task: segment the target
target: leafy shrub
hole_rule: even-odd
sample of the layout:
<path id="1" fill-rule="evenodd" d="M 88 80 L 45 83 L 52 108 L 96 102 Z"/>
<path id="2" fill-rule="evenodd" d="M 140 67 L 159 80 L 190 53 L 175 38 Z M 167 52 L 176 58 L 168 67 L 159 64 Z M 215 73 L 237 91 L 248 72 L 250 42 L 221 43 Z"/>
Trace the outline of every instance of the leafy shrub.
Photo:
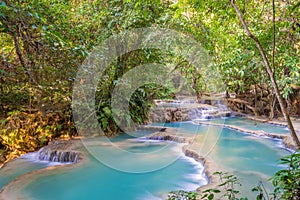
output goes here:
<path id="1" fill-rule="evenodd" d="M 8 117 L 1 121 L 0 126 L 0 141 L 2 148 L 3 154 L 6 160 L 14 158 L 28 152 L 34 151 L 43 146 L 47 144 L 52 139 L 61 135 L 66 134 L 71 135 L 75 132 L 72 123 L 65 118 L 66 114 L 53 113 L 49 113 L 45 115 L 38 111 L 30 113 L 23 111 L 15 111 L 10 113 L 9 113 Z"/>
<path id="2" fill-rule="evenodd" d="M 198 196 L 197 192 L 189 191 L 191 192 L 180 190 L 178 191 L 173 191 L 168 194 L 168 200 L 196 200 L 197 198 L 197 194 Z"/>
<path id="3" fill-rule="evenodd" d="M 295 200 L 299 200 L 300 198 L 300 150 L 299 150 L 295 152 L 295 153 L 280 159 L 281 161 L 280 163 L 288 166 L 287 169 L 279 170 L 281 171 L 276 172 L 272 179 L 272 182 L 275 187 L 274 193 L 273 195 L 280 199 Z"/>

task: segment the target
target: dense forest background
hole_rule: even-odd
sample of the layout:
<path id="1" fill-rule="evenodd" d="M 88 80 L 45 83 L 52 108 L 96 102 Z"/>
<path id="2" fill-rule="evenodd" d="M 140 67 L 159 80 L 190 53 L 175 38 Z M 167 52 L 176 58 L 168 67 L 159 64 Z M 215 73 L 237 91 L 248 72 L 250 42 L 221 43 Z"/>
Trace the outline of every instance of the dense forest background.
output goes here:
<path id="1" fill-rule="evenodd" d="M 205 1 L 193 0 L 164 1 L 154 0 L 72 0 L 0 0 L 0 38 L 1 42 L 0 71 L 0 141 L 1 161 L 13 158 L 24 153 L 38 149 L 56 137 L 77 135 L 73 122 L 71 105 L 73 84 L 78 69 L 93 48 L 112 35 L 135 28 L 150 27 L 173 29 L 192 37 L 207 50 L 213 60 L 213 66 L 221 75 L 221 80 L 226 87 L 227 103 L 233 110 L 258 115 L 264 115 L 270 118 L 282 116 L 282 112 L 259 51 L 251 38 L 247 36 L 234 9 L 228 0 L 209 0 Z M 293 117 L 300 117 L 300 39 L 300 3 L 295 0 L 283 1 L 250 0 L 240 0 L 235 2 L 253 35 L 259 40 L 270 63 L 274 76 L 288 111 Z M 195 91 L 199 100 L 207 93 L 207 84 L 197 69 L 181 58 L 171 53 L 166 55 L 155 49 L 142 49 L 125 54 L 118 58 L 105 73 L 98 86 L 96 96 L 96 107 L 98 119 L 106 135 L 116 135 L 119 131 L 112 117 L 110 106 L 110 98 L 114 87 L 123 74 L 138 65 L 150 63 L 175 63 Z M 154 84 L 150 84 L 136 90 L 130 101 L 131 118 L 137 123 L 142 123 L 146 120 L 148 111 L 155 99 L 173 98 L 173 91 Z"/>

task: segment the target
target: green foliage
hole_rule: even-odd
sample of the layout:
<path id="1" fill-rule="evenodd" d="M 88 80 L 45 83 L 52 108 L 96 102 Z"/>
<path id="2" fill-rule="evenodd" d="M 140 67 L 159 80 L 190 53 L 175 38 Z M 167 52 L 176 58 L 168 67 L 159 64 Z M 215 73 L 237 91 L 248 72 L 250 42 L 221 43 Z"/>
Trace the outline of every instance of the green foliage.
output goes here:
<path id="1" fill-rule="evenodd" d="M 262 183 L 260 183 L 255 187 L 251 190 L 258 193 L 257 198 L 257 200 L 264 200 L 268 199 L 275 200 L 294 200 L 299 199 L 300 195 L 300 150 L 297 150 L 296 152 L 290 155 L 284 157 L 280 159 L 280 164 L 287 166 L 287 168 L 282 170 L 280 170 L 274 174 L 274 175 L 271 179 L 274 187 L 274 191 L 270 193 L 266 190 Z"/>
<path id="2" fill-rule="evenodd" d="M 280 163 L 288 166 L 287 169 L 281 170 L 277 172 L 276 173 L 272 178 L 272 182 L 275 187 L 274 193 L 278 198 L 279 199 L 284 199 L 291 200 L 296 199 L 300 197 L 300 150 L 299 150 L 295 152 L 295 153 L 280 159 L 281 161 Z"/>
<path id="3" fill-rule="evenodd" d="M 210 200 L 214 199 L 216 194 L 218 195 L 218 198 L 232 200 L 247 200 L 247 198 L 238 198 L 238 196 L 240 193 L 238 189 L 235 189 L 239 186 L 241 186 L 241 185 L 237 177 L 227 172 L 216 172 L 213 174 L 219 176 L 221 182 L 216 189 L 209 189 L 202 192 L 204 193 L 201 193 L 201 199 Z"/>
<path id="4" fill-rule="evenodd" d="M 165 16 L 169 4 L 158 1 L 125 1 L 121 0 L 107 1 L 65 1 L 45 0 L 37 1 L 28 0 L 13 2 L 0 2 L 0 39 L 4 41 L 0 45 L 1 56 L 0 77 L 0 112 L 3 119 L 9 117 L 9 113 L 23 109 L 36 110 L 43 113 L 56 113 L 62 110 L 70 110 L 73 80 L 75 79 L 77 68 L 84 59 L 89 51 L 113 34 L 132 28 L 146 27 L 155 24 L 157 20 L 164 24 L 165 20 L 158 20 L 160 16 Z M 121 56 L 104 75 L 104 79 L 100 80 L 99 87 L 96 93 L 96 105 L 99 122 L 107 135 L 113 135 L 119 132 L 111 115 L 110 104 L 111 93 L 119 78 L 126 72 L 139 64 L 157 62 L 161 62 L 162 55 L 153 50 L 142 50 Z M 149 87 L 145 86 L 134 93 L 130 103 L 131 112 L 130 117 L 137 123 L 141 123 L 145 120 L 151 99 L 163 93 L 156 85 Z M 161 96 L 169 96 L 165 94 Z"/>
<path id="5" fill-rule="evenodd" d="M 241 185 L 237 177 L 227 172 L 217 172 L 213 173 L 219 177 L 221 183 L 219 184 L 217 188 L 212 189 L 208 189 L 200 193 L 195 192 L 191 191 L 192 192 L 183 191 L 183 190 L 171 192 L 168 195 L 168 199 L 170 200 L 185 199 L 200 199 L 209 200 L 218 199 L 239 200 L 247 200 L 247 198 L 237 198 L 240 193 L 237 187 Z"/>
<path id="6" fill-rule="evenodd" d="M 228 91 L 240 94 L 249 94 L 254 83 L 261 86 L 262 93 L 272 94 L 259 54 L 253 42 L 246 37 L 235 14 L 228 1 L 223 0 L 219 1 L 211 0 L 206 1 L 184 0 L 175 1 L 107 0 L 86 0 L 78 1 L 60 0 L 43 0 L 5 1 L 1 0 L 0 5 L 0 100 L 0 119 L 7 119 L 11 112 L 35 110 L 42 113 L 58 113 L 66 110 L 70 111 L 69 115 L 60 117 L 69 119 L 72 114 L 70 110 L 73 81 L 76 77 L 77 69 L 92 49 L 111 36 L 133 28 L 149 27 L 151 26 L 163 28 L 174 29 L 192 37 L 207 50 L 213 60 L 212 73 L 219 69 L 222 79 L 213 81 L 226 85 Z M 96 93 L 96 112 L 101 126 L 107 135 L 114 135 L 120 132 L 112 116 L 110 105 L 111 95 L 114 88 L 123 75 L 138 65 L 150 63 L 157 63 L 165 65 L 173 63 L 196 93 L 199 100 L 203 92 L 209 92 L 209 82 L 204 78 L 209 75 L 203 70 L 198 71 L 196 67 L 179 56 L 169 52 L 161 52 L 156 49 L 141 49 L 122 55 L 111 64 L 99 81 Z M 300 84 L 299 67 L 299 12 L 296 12 L 300 5 L 296 0 L 287 2 L 276 2 L 276 45 L 274 73 L 283 95 L 287 100 L 293 92 L 293 86 Z M 272 56 L 272 24 L 270 18 L 272 11 L 271 2 L 245 1 L 239 1 L 238 3 L 252 31 L 262 43 L 268 57 Z M 147 113 L 152 104 L 151 100 L 157 98 L 172 98 L 175 91 L 172 85 L 167 89 L 154 84 L 150 84 L 137 89 L 132 95 L 130 102 L 130 113 L 123 116 L 128 123 L 132 119 L 135 124 L 127 124 L 133 127 L 137 124 L 147 121 Z"/>
<path id="7" fill-rule="evenodd" d="M 274 200 L 277 199 L 276 195 L 275 193 L 269 194 L 268 193 L 268 192 L 264 186 L 262 182 L 259 182 L 259 184 L 253 188 L 252 189 L 251 191 L 253 192 L 257 192 L 258 193 L 256 197 L 257 200 L 261 200 L 272 199 Z"/>
<path id="8" fill-rule="evenodd" d="M 189 0 L 194 9 L 192 13 L 194 18 L 198 18 L 198 31 L 206 35 L 205 45 L 213 54 L 215 63 L 219 68 L 223 78 L 224 83 L 228 88 L 229 92 L 242 93 L 249 93 L 251 85 L 269 83 L 261 60 L 260 55 L 253 41 L 246 36 L 235 13 L 231 7 L 229 1 L 217 1 L 211 0 L 202 2 Z M 274 65 L 276 79 L 285 98 L 293 92 L 292 85 L 299 82 L 299 50 L 299 27 L 296 21 L 299 20 L 299 12 L 294 12 L 300 3 L 296 1 L 291 1 L 288 3 L 280 2 L 276 2 L 276 19 L 281 19 L 276 21 L 275 34 L 276 40 L 275 67 Z M 272 55 L 272 22 L 269 17 L 272 16 L 272 2 L 244 1 L 237 2 L 253 34 L 257 36 L 270 60 Z"/>
<path id="9" fill-rule="evenodd" d="M 40 111 L 35 111 L 31 113 L 23 111 L 15 111 L 8 113 L 8 117 L 2 120 L 0 126 L 0 140 L 2 148 L 5 150 L 4 157 L 8 160 L 16 157 L 28 152 L 36 150 L 47 144 L 52 139 L 59 136 L 63 135 L 67 135 L 72 136 L 74 133 L 74 128 L 72 124 L 66 116 L 68 116 L 67 110 L 65 113 L 51 113 L 44 115 Z"/>
<path id="10" fill-rule="evenodd" d="M 189 192 L 181 190 L 179 191 L 174 191 L 169 193 L 168 196 L 168 200 L 184 200 L 182 199 L 187 200 L 196 200 L 198 195 L 196 192 Z"/>

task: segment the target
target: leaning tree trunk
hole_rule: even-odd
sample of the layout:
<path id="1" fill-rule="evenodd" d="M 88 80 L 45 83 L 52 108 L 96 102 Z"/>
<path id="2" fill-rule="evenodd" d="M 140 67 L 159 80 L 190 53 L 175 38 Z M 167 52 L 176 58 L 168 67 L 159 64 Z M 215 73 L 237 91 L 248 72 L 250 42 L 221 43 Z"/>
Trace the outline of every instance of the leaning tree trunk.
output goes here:
<path id="1" fill-rule="evenodd" d="M 274 77 L 274 73 L 271 69 L 269 62 L 263 49 L 257 37 L 252 34 L 248 28 L 247 24 L 245 22 L 241 13 L 234 0 L 230 0 L 231 5 L 232 5 L 236 12 L 238 17 L 242 24 L 244 29 L 249 37 L 254 40 L 257 47 L 262 57 L 265 67 L 266 70 L 268 74 L 276 96 L 280 106 L 283 115 L 288 124 L 288 126 L 291 135 L 298 148 L 300 148 L 300 142 L 298 138 L 294 128 L 283 99 L 279 91 L 278 86 Z"/>
<path id="2" fill-rule="evenodd" d="M 272 92 L 269 96 L 270 110 L 269 116 L 269 120 L 273 120 L 274 116 L 275 106 L 276 102 L 276 98 L 273 93 L 273 90 Z"/>

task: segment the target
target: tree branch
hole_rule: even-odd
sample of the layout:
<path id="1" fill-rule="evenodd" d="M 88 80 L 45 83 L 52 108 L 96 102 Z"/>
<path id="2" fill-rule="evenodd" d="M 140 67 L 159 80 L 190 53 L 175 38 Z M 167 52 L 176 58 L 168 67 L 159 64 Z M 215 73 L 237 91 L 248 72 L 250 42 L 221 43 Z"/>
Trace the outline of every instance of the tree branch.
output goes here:
<path id="1" fill-rule="evenodd" d="M 19 41 L 17 36 L 16 33 L 12 33 L 14 44 L 16 51 L 16 53 L 24 70 L 25 70 L 25 73 L 27 77 L 30 80 L 31 79 L 30 76 L 29 72 L 28 72 L 26 64 L 21 51 Z"/>
<path id="2" fill-rule="evenodd" d="M 273 34 L 272 49 L 272 63 L 273 73 L 275 70 L 275 50 L 276 42 L 275 38 L 276 40 L 275 35 L 275 0 L 272 0 L 272 7 L 273 11 L 272 16 L 273 14 L 272 18 L 273 30 Z"/>
<path id="3" fill-rule="evenodd" d="M 257 37 L 251 33 L 241 13 L 234 0 L 229 0 L 231 5 L 235 10 L 238 17 L 242 24 L 244 29 L 248 36 L 249 37 L 253 39 L 262 57 L 265 67 L 266 70 L 268 74 L 275 93 L 277 98 L 283 115 L 287 123 L 290 130 L 290 133 L 294 141 L 298 148 L 300 148 L 300 143 L 289 115 L 283 99 L 278 88 L 278 86 L 276 80 L 275 80 L 273 71 L 271 69 L 269 62 L 263 49 Z"/>

